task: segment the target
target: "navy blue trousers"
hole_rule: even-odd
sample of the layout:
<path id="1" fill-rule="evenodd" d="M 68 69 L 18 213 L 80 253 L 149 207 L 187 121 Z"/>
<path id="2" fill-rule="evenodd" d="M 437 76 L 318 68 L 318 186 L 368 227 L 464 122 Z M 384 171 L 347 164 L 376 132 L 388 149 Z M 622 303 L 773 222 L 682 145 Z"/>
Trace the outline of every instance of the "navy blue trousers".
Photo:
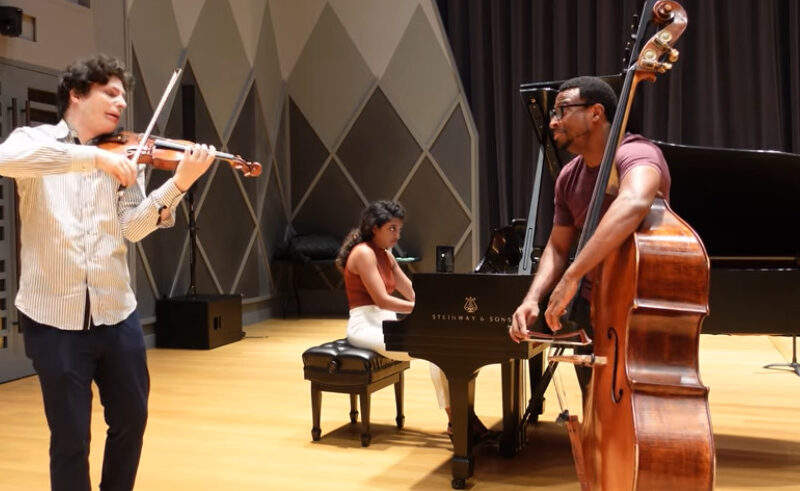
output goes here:
<path id="1" fill-rule="evenodd" d="M 135 312 L 121 323 L 111 326 L 94 326 L 84 331 L 67 331 L 37 323 L 20 312 L 20 324 L 23 330 L 26 354 L 32 361 L 39 378 L 43 396 L 45 413 L 51 434 L 50 445 L 50 466 L 51 488 L 55 491 L 87 491 L 91 489 L 89 473 L 89 453 L 92 392 L 92 381 L 97 384 L 106 422 L 108 426 L 100 490 L 119 491 L 133 489 L 140 458 L 147 417 L 147 403 L 149 391 L 149 378 L 143 334 L 138 316 Z"/>

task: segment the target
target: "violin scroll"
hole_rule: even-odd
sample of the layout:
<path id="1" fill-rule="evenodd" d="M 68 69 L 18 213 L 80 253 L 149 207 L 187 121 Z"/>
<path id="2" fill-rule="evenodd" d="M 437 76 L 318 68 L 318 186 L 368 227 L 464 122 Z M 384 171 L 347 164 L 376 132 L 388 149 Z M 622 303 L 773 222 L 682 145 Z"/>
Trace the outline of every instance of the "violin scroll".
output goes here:
<path id="1" fill-rule="evenodd" d="M 247 161 L 237 154 L 231 159 L 222 159 L 228 161 L 232 167 L 242 172 L 245 177 L 255 177 L 261 174 L 262 170 L 262 165 L 258 162 L 252 161 L 254 162 Z"/>

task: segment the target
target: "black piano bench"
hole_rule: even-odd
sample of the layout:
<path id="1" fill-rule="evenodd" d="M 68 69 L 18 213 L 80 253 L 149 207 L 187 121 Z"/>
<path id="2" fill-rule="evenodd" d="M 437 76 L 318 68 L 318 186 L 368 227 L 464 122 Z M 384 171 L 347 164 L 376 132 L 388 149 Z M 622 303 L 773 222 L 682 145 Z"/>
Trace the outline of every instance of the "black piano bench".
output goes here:
<path id="1" fill-rule="evenodd" d="M 317 442 L 321 436 L 320 419 L 322 391 L 345 393 L 350 394 L 350 422 L 356 423 L 358 415 L 356 407 L 356 397 L 360 396 L 362 419 L 361 445 L 366 448 L 370 443 L 370 401 L 371 393 L 393 384 L 395 389 L 395 396 L 397 412 L 396 420 L 397 428 L 402 428 L 404 423 L 403 400 L 404 371 L 410 367 L 410 362 L 393 360 L 380 355 L 372 351 L 353 347 L 344 338 L 307 349 L 302 356 L 304 367 L 304 379 L 311 381 L 312 427 L 312 439 Z"/>

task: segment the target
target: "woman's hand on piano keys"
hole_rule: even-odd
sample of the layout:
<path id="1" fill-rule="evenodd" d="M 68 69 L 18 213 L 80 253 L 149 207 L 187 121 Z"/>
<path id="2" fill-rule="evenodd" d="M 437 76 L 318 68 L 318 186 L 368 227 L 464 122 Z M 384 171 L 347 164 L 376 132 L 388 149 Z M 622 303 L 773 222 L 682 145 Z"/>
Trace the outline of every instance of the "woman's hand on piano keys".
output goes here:
<path id="1" fill-rule="evenodd" d="M 539 305 L 538 301 L 533 301 L 526 298 L 515 311 L 512 317 L 512 322 L 509 328 L 509 335 L 512 340 L 517 343 L 527 340 L 531 332 L 526 328 L 535 323 L 540 314 Z"/>

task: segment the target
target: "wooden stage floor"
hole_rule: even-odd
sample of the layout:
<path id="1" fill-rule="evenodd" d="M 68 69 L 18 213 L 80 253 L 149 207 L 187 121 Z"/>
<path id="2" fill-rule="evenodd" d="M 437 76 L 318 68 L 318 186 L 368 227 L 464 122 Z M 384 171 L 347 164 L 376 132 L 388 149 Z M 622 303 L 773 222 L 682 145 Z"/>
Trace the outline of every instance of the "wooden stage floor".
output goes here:
<path id="1" fill-rule="evenodd" d="M 270 320 L 246 327 L 245 339 L 210 351 L 152 349 L 148 354 L 152 384 L 149 421 L 137 483 L 137 490 L 353 490 L 450 489 L 451 444 L 444 432 L 447 418 L 437 408 L 426 361 L 415 361 L 407 373 L 405 405 L 406 427 L 400 431 L 394 427 L 393 391 L 388 388 L 372 394 L 372 446 L 360 448 L 359 425 L 349 425 L 347 395 L 323 393 L 321 441 L 312 443 L 309 383 L 303 380 L 301 353 L 310 346 L 341 337 L 346 327 L 343 319 Z M 800 378 L 791 372 L 762 369 L 764 364 L 788 361 L 791 355 L 790 339 L 761 336 L 703 336 L 701 340 L 701 376 L 711 389 L 710 403 L 717 450 L 717 490 L 800 489 Z M 552 423 L 559 409 L 551 387 L 540 423 L 528 429 L 528 446 L 513 459 L 502 459 L 490 445 L 477 449 L 475 476 L 467 482 L 468 490 L 512 490 L 529 489 L 578 490 L 566 430 Z M 48 435 L 36 376 L 0 385 L 0 490 L 40 490 L 48 488 Z M 476 411 L 488 426 L 499 424 L 501 407 L 498 366 L 484 367 L 477 380 Z M 94 399 L 91 469 L 95 490 L 99 479 L 105 430 L 99 398 Z M 572 368 L 563 365 L 559 370 L 572 408 L 577 408 L 580 397 Z"/>

